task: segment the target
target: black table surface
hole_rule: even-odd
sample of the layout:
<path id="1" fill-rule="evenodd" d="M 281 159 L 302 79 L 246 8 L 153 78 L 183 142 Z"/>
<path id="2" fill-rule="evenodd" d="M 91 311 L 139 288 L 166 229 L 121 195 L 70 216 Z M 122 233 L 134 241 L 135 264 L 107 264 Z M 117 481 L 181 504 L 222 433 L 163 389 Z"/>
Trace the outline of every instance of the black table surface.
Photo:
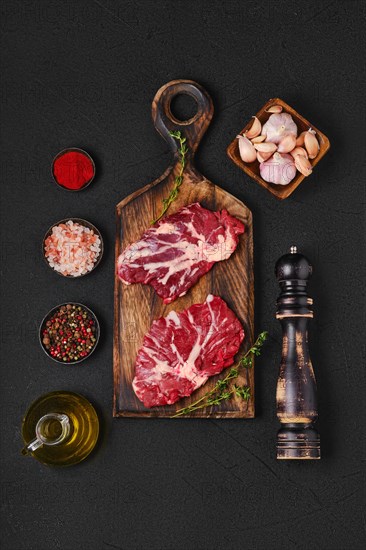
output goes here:
<path id="1" fill-rule="evenodd" d="M 2 550 L 60 550 L 353 549 L 364 548 L 362 429 L 364 425 L 365 366 L 362 355 L 363 255 L 365 113 L 364 108 L 365 7 L 361 1 L 200 1 L 8 1 L 2 2 L 2 119 L 1 172 L 2 218 L 1 277 L 2 289 L 1 462 Z M 196 156 L 199 171 L 246 203 L 254 215 L 256 331 L 269 330 L 269 340 L 256 366 L 256 418 L 252 420 L 164 420 L 112 419 L 112 350 L 115 204 L 161 174 L 171 159 L 167 146 L 151 125 L 151 101 L 160 86 L 175 78 L 191 78 L 206 87 L 214 100 L 215 116 Z M 310 335 L 310 347 L 318 384 L 322 461 L 275 461 L 276 430 L 275 391 L 281 348 L 281 329 L 274 317 L 278 286 L 274 276 L 274 263 L 293 243 L 312 261 L 315 272 L 309 289 L 316 307 Z M 226 156 L 226 147 L 250 117 L 272 96 L 284 99 L 330 138 L 332 149 L 288 200 L 280 202 L 240 171 Z M 94 403 L 101 417 L 102 433 L 97 449 L 83 464 L 67 469 L 51 469 L 21 455 L 21 418 L 30 403 L 41 394 L 61 388 L 82 393 Z M 66 300 L 85 303 L 99 315 L 103 335 L 94 356 L 78 367 L 61 367 L 44 356 L 37 339 L 37 325 L 51 307 Z M 69 281 L 52 273 L 41 258 L 42 235 L 52 223 L 69 216 L 87 218 L 100 229 L 105 239 L 105 257 L 95 272 L 84 278 Z M 74 194 L 58 189 L 49 175 L 52 157 L 66 147 L 84 147 L 95 159 L 98 176 L 87 191 Z M 176 105 L 178 114 L 186 115 L 188 105 Z"/>

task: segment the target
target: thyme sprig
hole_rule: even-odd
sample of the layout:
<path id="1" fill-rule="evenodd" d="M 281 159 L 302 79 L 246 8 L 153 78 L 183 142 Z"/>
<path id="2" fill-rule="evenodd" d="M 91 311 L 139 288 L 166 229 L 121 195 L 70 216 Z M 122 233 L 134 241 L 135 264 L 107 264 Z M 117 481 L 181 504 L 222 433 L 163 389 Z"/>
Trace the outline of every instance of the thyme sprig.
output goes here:
<path id="1" fill-rule="evenodd" d="M 186 164 L 186 156 L 188 152 L 188 148 L 186 144 L 186 139 L 180 131 L 173 131 L 169 133 L 173 138 L 179 142 L 178 152 L 180 163 L 180 168 L 178 173 L 174 180 L 174 186 L 170 193 L 168 197 L 163 199 L 162 202 L 163 206 L 160 215 L 156 219 L 151 222 L 152 225 L 161 219 L 167 211 L 171 203 L 178 197 L 179 189 L 183 181 L 183 174 Z"/>
<path id="2" fill-rule="evenodd" d="M 221 402 L 231 399 L 234 395 L 248 402 L 251 396 L 250 386 L 237 386 L 236 384 L 230 385 L 231 380 L 238 378 L 240 370 L 244 368 L 248 370 L 253 367 L 253 361 L 255 356 L 259 356 L 263 345 L 268 335 L 266 331 L 259 334 L 254 344 L 239 361 L 237 366 L 231 368 L 228 373 L 224 378 L 218 380 L 212 389 L 204 394 L 202 397 L 187 407 L 179 409 L 176 412 L 171 418 L 179 417 L 190 413 L 196 410 L 220 404 Z"/>

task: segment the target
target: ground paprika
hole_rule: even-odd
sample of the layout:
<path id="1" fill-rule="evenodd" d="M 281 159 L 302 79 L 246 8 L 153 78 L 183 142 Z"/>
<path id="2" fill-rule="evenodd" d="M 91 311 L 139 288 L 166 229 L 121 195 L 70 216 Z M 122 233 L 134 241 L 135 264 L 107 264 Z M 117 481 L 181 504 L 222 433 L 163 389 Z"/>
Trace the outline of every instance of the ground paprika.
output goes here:
<path id="1" fill-rule="evenodd" d="M 72 148 L 74 149 L 68 149 L 58 154 L 53 162 L 52 171 L 54 178 L 57 184 L 66 189 L 76 191 L 84 188 L 93 180 L 95 173 L 95 166 L 91 157 L 84 151 L 80 149 Z"/>

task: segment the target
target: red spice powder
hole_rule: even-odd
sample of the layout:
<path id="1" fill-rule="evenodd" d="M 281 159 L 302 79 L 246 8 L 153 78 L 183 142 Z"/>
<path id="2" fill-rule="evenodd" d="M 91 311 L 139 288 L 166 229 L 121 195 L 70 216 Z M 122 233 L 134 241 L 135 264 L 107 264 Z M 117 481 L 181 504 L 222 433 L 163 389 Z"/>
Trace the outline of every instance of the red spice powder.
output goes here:
<path id="1" fill-rule="evenodd" d="M 53 166 L 53 174 L 56 181 L 59 185 L 68 189 L 75 190 L 81 189 L 90 182 L 94 175 L 95 169 L 92 160 L 84 153 L 80 151 L 71 150 L 62 154 L 55 159 Z"/>

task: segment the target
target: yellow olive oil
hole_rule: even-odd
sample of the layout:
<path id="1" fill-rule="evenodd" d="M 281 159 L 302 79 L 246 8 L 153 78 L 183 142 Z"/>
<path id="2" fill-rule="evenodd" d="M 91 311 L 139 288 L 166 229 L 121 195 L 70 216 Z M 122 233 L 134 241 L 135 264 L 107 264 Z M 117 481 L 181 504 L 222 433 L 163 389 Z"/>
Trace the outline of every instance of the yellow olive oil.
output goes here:
<path id="1" fill-rule="evenodd" d="M 55 391 L 42 396 L 33 403 L 25 415 L 22 426 L 22 434 L 25 445 L 24 454 L 29 454 L 44 464 L 59 466 L 65 466 L 75 464 L 85 459 L 93 449 L 98 439 L 99 431 L 99 423 L 96 411 L 86 398 L 76 393 L 64 391 Z M 68 421 L 67 431 L 62 437 L 62 427 L 56 415 L 66 416 Z M 38 438 L 43 442 L 34 451 L 29 445 Z"/>
<path id="2" fill-rule="evenodd" d="M 45 440 L 56 441 L 62 436 L 62 427 L 60 423 L 57 419 L 53 418 L 47 418 L 42 424 L 40 428 L 40 434 Z"/>

